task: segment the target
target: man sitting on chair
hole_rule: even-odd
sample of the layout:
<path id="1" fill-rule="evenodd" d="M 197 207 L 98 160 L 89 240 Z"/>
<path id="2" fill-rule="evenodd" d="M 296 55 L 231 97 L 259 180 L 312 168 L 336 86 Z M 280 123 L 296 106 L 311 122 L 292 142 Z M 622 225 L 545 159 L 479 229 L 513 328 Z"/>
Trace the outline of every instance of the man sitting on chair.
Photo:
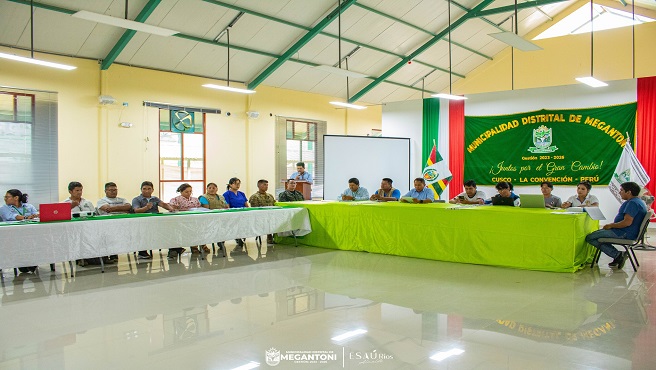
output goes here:
<path id="1" fill-rule="evenodd" d="M 412 189 L 401 198 L 401 202 L 414 203 L 432 203 L 435 196 L 433 190 L 427 187 L 426 186 L 425 180 L 423 177 L 419 177 L 414 180 L 414 189 Z M 407 199 L 412 197 L 412 200 Z"/>
<path id="2" fill-rule="evenodd" d="M 602 238 L 609 238 L 633 240 L 637 238 L 640 232 L 640 226 L 647 212 L 646 204 L 638 197 L 640 190 L 640 186 L 634 182 L 626 182 L 621 184 L 619 194 L 624 201 L 621 206 L 615 218 L 613 223 L 604 225 L 603 229 L 595 231 L 587 235 L 585 241 L 592 245 L 614 259 L 608 266 L 622 269 L 625 263 L 627 257 L 626 252 L 621 252 L 615 248 L 612 244 L 598 242 Z"/>
<path id="3" fill-rule="evenodd" d="M 303 201 L 304 199 L 303 194 L 296 190 L 296 181 L 292 179 L 288 179 L 285 184 L 286 188 L 287 189 L 279 194 L 279 201 L 284 202 Z"/>
<path id="4" fill-rule="evenodd" d="M 381 188 L 374 193 L 370 198 L 370 200 L 375 201 L 380 201 L 384 202 L 389 201 L 397 201 L 400 199 L 401 195 L 399 190 L 392 187 L 393 180 L 389 178 L 383 178 L 381 182 Z"/>

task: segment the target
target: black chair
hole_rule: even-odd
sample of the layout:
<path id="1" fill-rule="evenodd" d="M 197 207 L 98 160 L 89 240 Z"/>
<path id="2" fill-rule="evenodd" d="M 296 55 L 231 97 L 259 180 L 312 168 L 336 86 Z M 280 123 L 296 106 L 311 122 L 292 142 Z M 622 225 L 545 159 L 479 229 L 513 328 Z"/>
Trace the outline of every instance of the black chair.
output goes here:
<path id="1" fill-rule="evenodd" d="M 640 231 L 636 239 L 632 240 L 619 238 L 601 238 L 597 240 L 602 243 L 608 243 L 623 247 L 627 253 L 629 259 L 635 272 L 639 266 L 639 265 L 633 248 L 641 243 L 648 228 L 649 222 L 654 213 L 654 210 L 648 210 L 640 226 Z M 592 262 L 591 267 L 597 265 L 601 254 L 601 250 L 597 249 Z"/>

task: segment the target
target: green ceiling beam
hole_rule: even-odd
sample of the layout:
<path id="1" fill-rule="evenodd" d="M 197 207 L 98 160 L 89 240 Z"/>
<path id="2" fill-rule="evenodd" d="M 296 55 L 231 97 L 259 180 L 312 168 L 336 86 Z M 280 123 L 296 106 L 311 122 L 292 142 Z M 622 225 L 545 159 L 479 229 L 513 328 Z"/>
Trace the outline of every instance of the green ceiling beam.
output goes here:
<path id="1" fill-rule="evenodd" d="M 310 41 L 343 12 L 356 2 L 356 0 L 345 0 L 341 5 L 337 7 L 299 40 L 270 65 L 252 81 L 248 85 L 248 89 L 254 89 L 260 84 L 294 54 Z"/>
<path id="2" fill-rule="evenodd" d="M 101 70 L 107 70 L 124 49 L 136 33 L 136 30 L 126 30 L 118 41 L 103 60 L 101 64 Z M 143 23 L 152 13 L 159 4 L 160 4 L 161 0 L 149 0 L 149 1 L 135 19 L 135 21 Z"/>
<path id="3" fill-rule="evenodd" d="M 449 30 L 448 28 L 437 34 L 430 40 L 422 45 L 372 82 L 347 100 L 350 102 L 355 102 L 376 86 L 396 72 L 413 59 L 431 47 L 441 39 L 448 34 Z M 468 20 L 472 18 L 492 2 L 494 0 L 484 0 L 476 6 L 469 12 L 465 14 L 451 24 L 451 30 L 456 29 Z"/>
<path id="4" fill-rule="evenodd" d="M 491 15 L 506 13 L 510 12 L 514 12 L 516 6 L 512 5 L 501 7 L 486 10 L 482 10 L 476 13 L 473 17 L 483 17 Z M 518 4 L 516 9 L 521 10 L 550 4 L 562 2 L 568 0 L 536 0 L 534 1 L 530 1 Z"/>
<path id="5" fill-rule="evenodd" d="M 211 40 L 189 35 L 179 33 L 173 36 L 193 41 L 224 47 L 228 47 L 226 43 L 218 42 Z M 278 58 L 282 55 L 239 46 L 231 44 L 229 48 L 259 55 L 274 58 Z M 433 92 L 397 82 L 387 80 L 384 82 L 397 86 L 428 93 L 433 93 Z M 289 58 L 288 61 L 313 67 L 319 67 L 321 64 L 294 58 Z M 367 76 L 367 79 L 375 80 L 375 77 Z"/>
<path id="6" fill-rule="evenodd" d="M 71 15 L 77 12 L 78 11 L 75 11 L 51 5 L 35 2 L 33 3 L 34 7 L 50 10 L 66 14 Z M 8 0 L 15 3 L 16 3 L 25 5 L 30 6 L 31 4 L 29 0 Z"/>
<path id="7" fill-rule="evenodd" d="M 227 47 L 227 44 L 186 34 L 178 33 L 173 36 L 193 41 L 223 47 Z M 237 45 L 231 44 L 230 48 L 258 55 L 274 58 L 280 58 L 281 55 L 264 51 L 243 47 Z M 34 6 L 45 9 L 69 15 L 76 13 L 77 11 L 34 2 Z M 430 91 L 392 81 L 384 81 L 387 83 L 397 86 L 428 93 L 434 93 Z M 313 67 L 319 66 L 320 64 L 293 58 L 289 58 L 289 61 Z M 8 0 L 13 2 L 29 6 L 31 2 L 23 0 Z M 365 78 L 374 80 L 376 78 L 371 76 Z"/>
<path id="8" fill-rule="evenodd" d="M 488 18 L 481 17 L 481 20 L 486 23 L 498 29 L 503 32 L 508 31 L 499 25 L 487 19 Z M 468 13 L 471 9 L 457 2 L 452 0 L 451 3 L 452 4 Z"/>
<path id="9" fill-rule="evenodd" d="M 204 1 L 216 5 L 259 17 L 269 20 L 305 30 L 310 31 L 312 27 L 308 27 L 295 23 L 261 13 L 245 8 L 215 0 L 203 0 Z M 341 40 L 349 43 L 382 53 L 400 58 L 401 59 L 405 58 L 405 55 L 396 53 L 367 44 L 343 37 L 341 37 Z M 414 60 L 415 63 L 423 65 L 433 69 L 448 73 L 448 69 L 446 69 L 418 60 Z M 331 38 L 338 39 L 338 35 L 333 34 L 321 31 L 320 34 Z M 453 74 L 463 78 L 466 76 L 454 73 Z M 359 5 L 357 2 L 355 5 Z"/>
<path id="10" fill-rule="evenodd" d="M 378 15 L 385 17 L 398 23 L 402 24 L 431 36 L 435 36 L 435 34 L 421 27 L 415 25 L 393 16 L 382 12 L 375 9 L 359 3 L 354 4 L 363 9 Z M 490 60 L 494 60 L 492 57 L 464 45 L 460 43 L 453 41 L 452 44 L 478 55 Z"/>

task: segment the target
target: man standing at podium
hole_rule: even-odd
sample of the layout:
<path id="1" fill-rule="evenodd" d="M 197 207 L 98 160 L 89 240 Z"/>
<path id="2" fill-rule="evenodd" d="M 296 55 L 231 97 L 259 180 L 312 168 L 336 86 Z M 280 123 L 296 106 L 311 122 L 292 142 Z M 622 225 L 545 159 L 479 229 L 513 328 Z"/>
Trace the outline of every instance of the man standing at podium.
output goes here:
<path id="1" fill-rule="evenodd" d="M 313 179 L 311 174 L 305 170 L 305 163 L 303 162 L 299 162 L 296 164 L 297 168 L 297 172 L 293 173 L 289 178 L 297 181 L 305 181 L 309 183 L 309 184 L 313 184 Z"/>

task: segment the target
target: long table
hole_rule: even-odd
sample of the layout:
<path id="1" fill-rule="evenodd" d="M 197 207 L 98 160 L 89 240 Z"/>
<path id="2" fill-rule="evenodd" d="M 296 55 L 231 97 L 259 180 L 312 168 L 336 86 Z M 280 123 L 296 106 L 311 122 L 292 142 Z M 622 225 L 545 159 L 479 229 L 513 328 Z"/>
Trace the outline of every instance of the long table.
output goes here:
<path id="1" fill-rule="evenodd" d="M 99 216 L 86 219 L 46 223 L 18 223 L 4 224 L 0 226 L 0 268 L 29 266 L 125 253 L 141 250 L 180 247 L 212 243 L 220 241 L 293 231 L 295 235 L 307 235 L 311 230 L 307 210 L 299 208 L 261 208 L 235 209 L 206 212 L 188 212 Z"/>
<path id="2" fill-rule="evenodd" d="M 561 272 L 573 272 L 592 260 L 593 247 L 585 242 L 585 236 L 598 228 L 599 223 L 589 218 L 586 213 L 572 214 L 543 209 L 530 209 L 496 206 L 463 207 L 447 204 L 412 204 L 393 202 L 316 202 L 277 203 L 286 207 L 300 207 L 308 210 L 313 233 L 298 239 L 300 243 L 310 246 L 345 250 L 360 251 L 445 261 L 510 267 L 524 269 Z"/>

